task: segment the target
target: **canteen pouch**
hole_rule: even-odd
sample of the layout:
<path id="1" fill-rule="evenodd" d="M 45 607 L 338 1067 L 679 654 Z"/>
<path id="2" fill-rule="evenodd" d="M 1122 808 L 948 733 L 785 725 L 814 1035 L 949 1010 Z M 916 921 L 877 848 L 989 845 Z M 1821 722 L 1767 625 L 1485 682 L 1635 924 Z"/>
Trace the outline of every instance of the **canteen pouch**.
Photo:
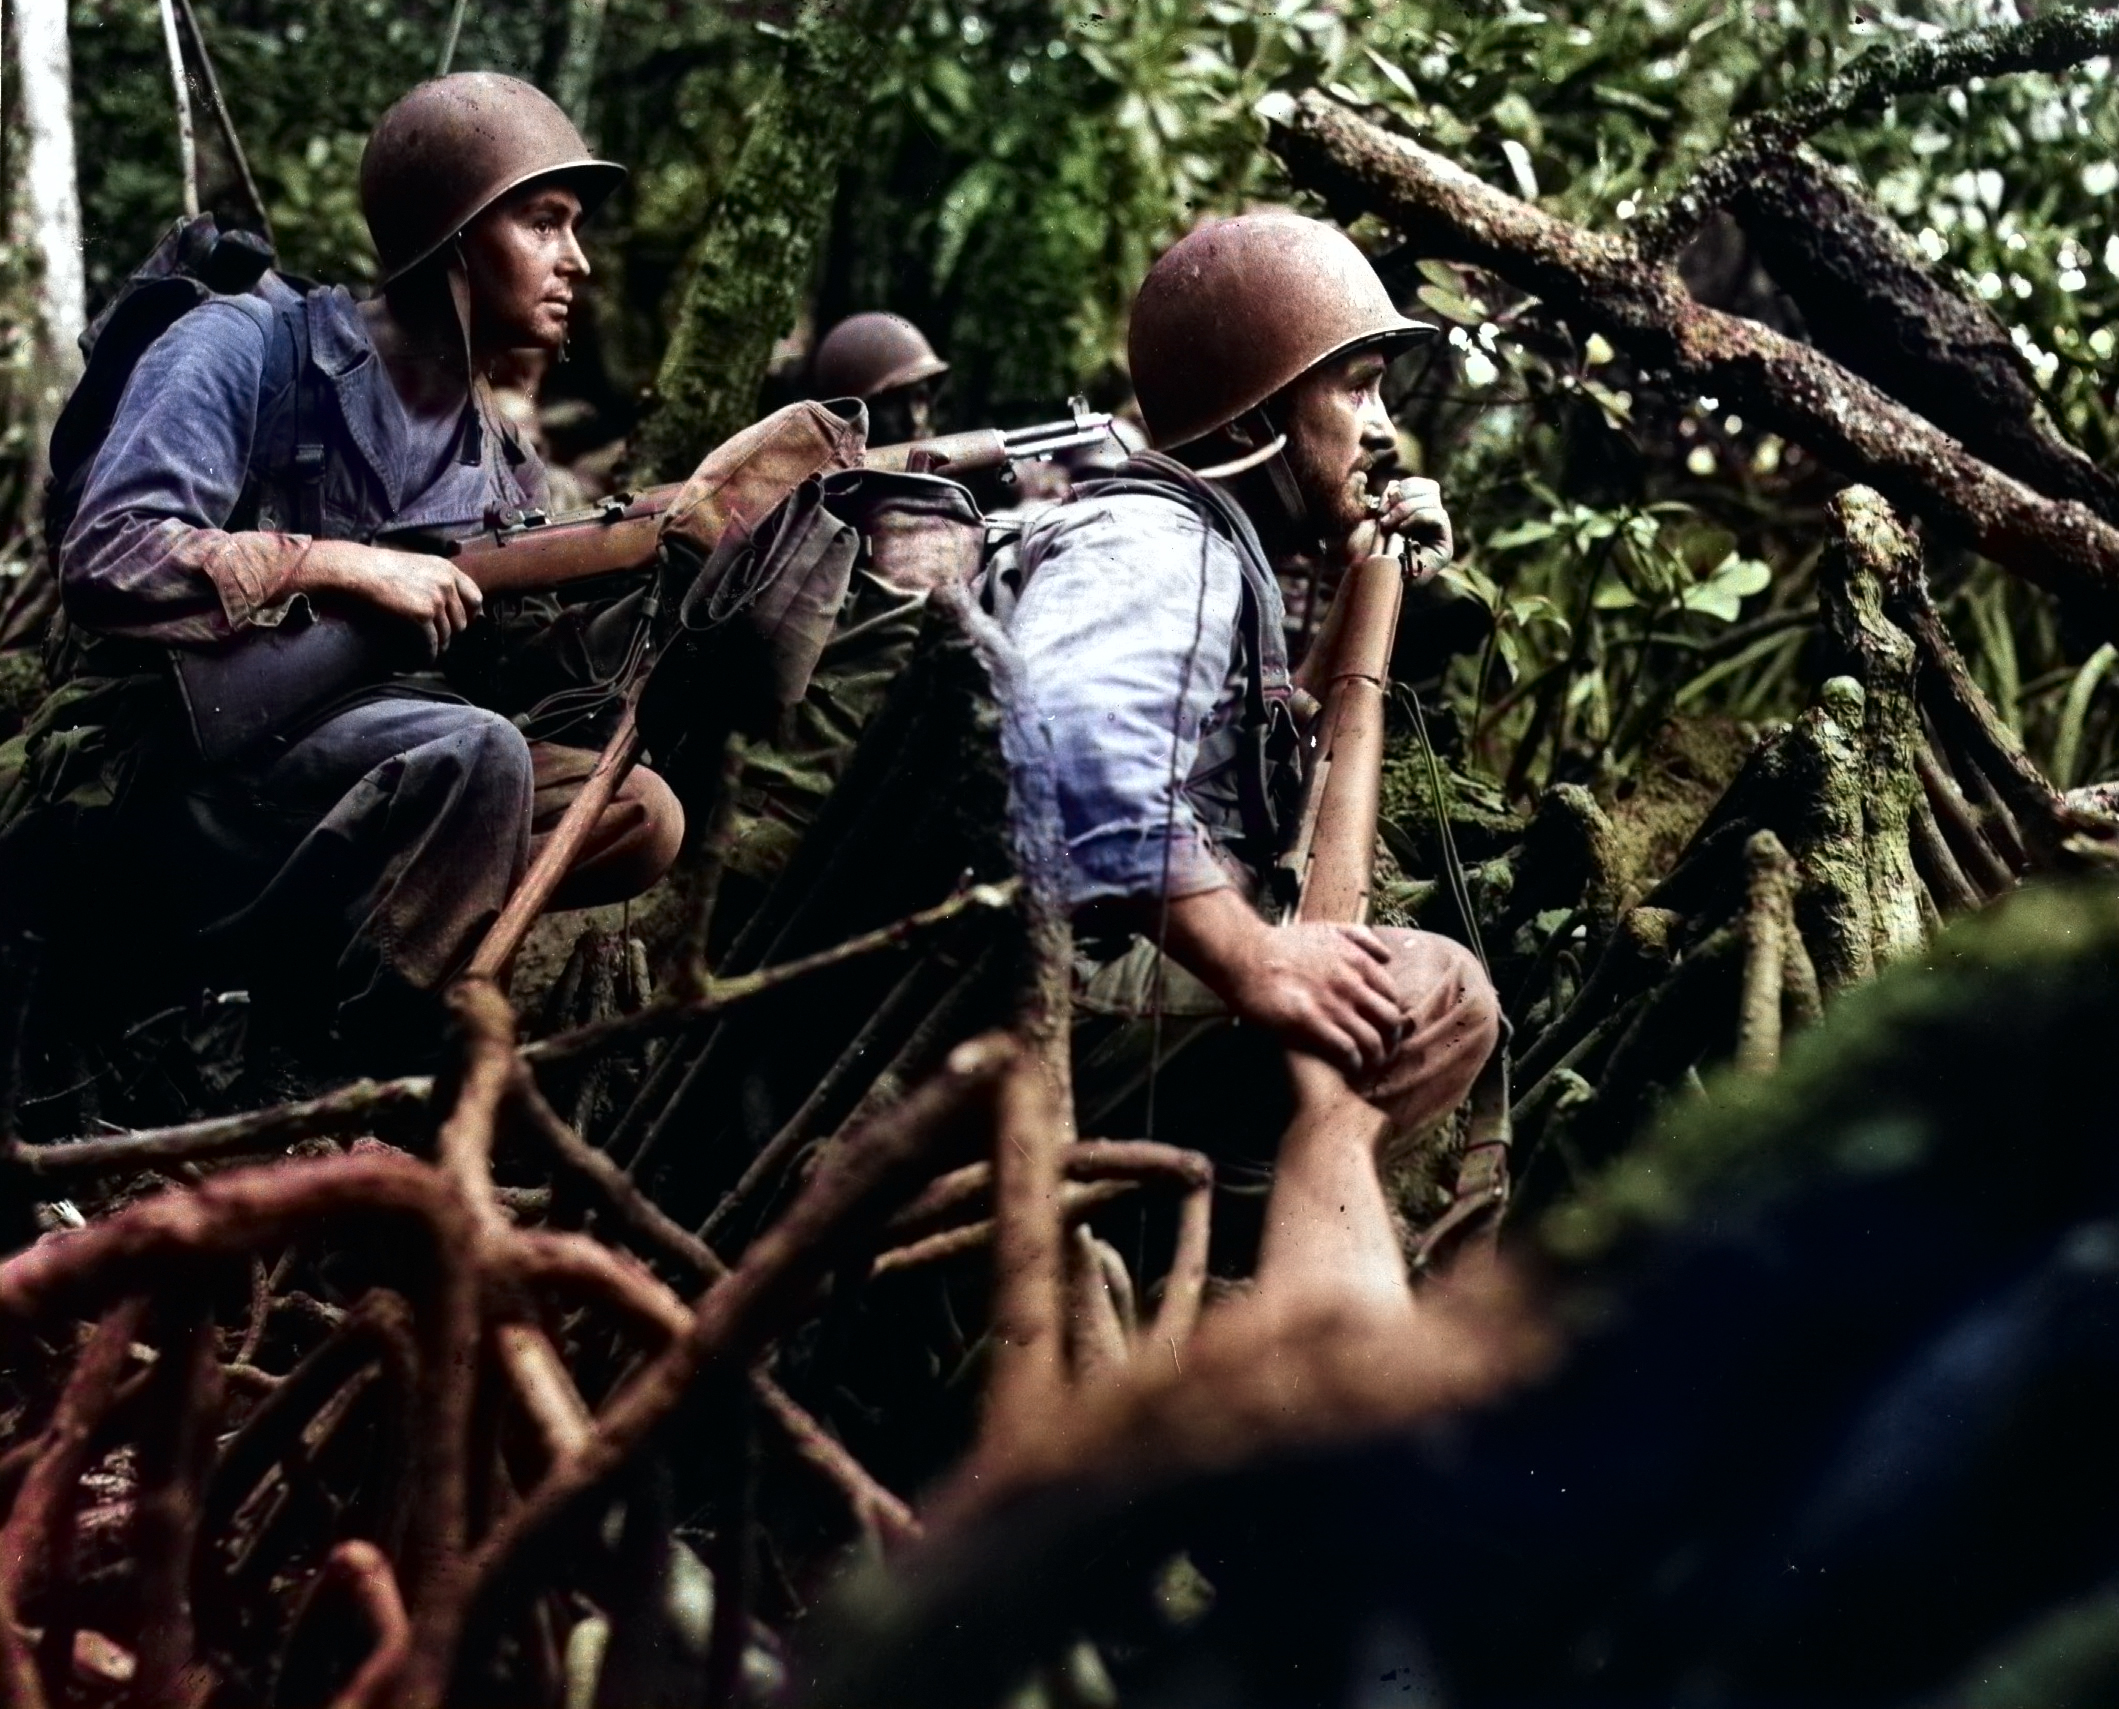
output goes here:
<path id="1" fill-rule="evenodd" d="M 689 549 L 695 561 L 709 560 L 732 523 L 755 531 L 771 511 L 806 480 L 823 472 L 857 467 L 866 448 L 867 412 L 860 400 L 846 399 L 824 403 L 805 401 L 786 406 L 715 447 L 688 478 L 665 513 L 661 534 L 663 545 Z"/>
<path id="2" fill-rule="evenodd" d="M 214 647 L 169 646 L 168 655 L 193 749 L 208 766 L 222 766 L 253 751 L 274 735 L 295 731 L 348 694 L 387 677 L 407 662 L 372 627 L 335 613 L 316 613 L 304 620 L 299 606 L 278 626 L 250 628 Z"/>

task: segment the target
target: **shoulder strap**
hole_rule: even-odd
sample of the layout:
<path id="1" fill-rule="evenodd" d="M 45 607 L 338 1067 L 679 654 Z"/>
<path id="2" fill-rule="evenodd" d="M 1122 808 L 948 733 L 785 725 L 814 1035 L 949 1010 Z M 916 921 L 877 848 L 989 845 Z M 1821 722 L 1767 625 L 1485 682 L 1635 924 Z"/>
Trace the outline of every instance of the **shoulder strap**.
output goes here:
<path id="1" fill-rule="evenodd" d="M 325 532 L 323 493 L 330 443 L 329 416 L 336 403 L 329 381 L 312 362 L 308 319 L 309 301 L 306 295 L 276 302 L 260 394 L 259 412 L 246 488 L 231 525 L 242 527 L 279 527 L 314 536 Z"/>
<path id="2" fill-rule="evenodd" d="M 1178 499 L 1189 504 L 1235 548 L 1242 567 L 1244 596 L 1240 626 L 1251 692 L 1262 701 L 1285 701 L 1288 691 L 1288 666 L 1285 637 L 1266 619 L 1278 587 L 1256 530 L 1238 502 L 1223 489 L 1165 454 L 1145 450 L 1128 458 L 1111 477 L 1084 483 L 1075 490 L 1077 499 L 1138 493 Z"/>

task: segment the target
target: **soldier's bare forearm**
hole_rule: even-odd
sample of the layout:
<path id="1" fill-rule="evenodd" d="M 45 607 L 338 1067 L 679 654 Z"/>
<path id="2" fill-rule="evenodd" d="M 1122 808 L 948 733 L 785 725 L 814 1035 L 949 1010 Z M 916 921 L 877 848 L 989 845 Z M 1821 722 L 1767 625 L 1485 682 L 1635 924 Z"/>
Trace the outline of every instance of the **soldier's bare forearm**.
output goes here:
<path id="1" fill-rule="evenodd" d="M 431 652 L 437 656 L 480 612 L 483 596 L 477 585 L 448 559 L 335 540 L 317 540 L 310 543 L 294 573 L 289 591 L 353 600 L 412 625 L 426 635 Z"/>

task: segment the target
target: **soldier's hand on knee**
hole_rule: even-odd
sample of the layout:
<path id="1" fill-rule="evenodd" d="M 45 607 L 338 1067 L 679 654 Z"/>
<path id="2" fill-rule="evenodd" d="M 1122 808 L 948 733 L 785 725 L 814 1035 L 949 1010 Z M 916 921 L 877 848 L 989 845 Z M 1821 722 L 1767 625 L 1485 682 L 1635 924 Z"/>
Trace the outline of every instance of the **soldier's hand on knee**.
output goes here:
<path id="1" fill-rule="evenodd" d="M 1390 952 L 1378 937 L 1365 927 L 1307 922 L 1268 929 L 1238 975 L 1231 1004 L 1245 1020 L 1273 1029 L 1291 1044 L 1311 1050 L 1353 1076 L 1375 1071 L 1396 1047 L 1402 1030 L 1402 1010 L 1386 972 Z"/>

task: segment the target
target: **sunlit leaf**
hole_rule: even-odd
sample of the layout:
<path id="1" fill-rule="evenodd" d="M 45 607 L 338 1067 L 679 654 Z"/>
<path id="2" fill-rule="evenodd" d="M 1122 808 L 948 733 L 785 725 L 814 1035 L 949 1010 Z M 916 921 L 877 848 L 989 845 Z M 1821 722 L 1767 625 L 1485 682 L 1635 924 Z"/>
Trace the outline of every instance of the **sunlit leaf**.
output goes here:
<path id="1" fill-rule="evenodd" d="M 1552 539 L 1558 532 L 1557 526 L 1549 520 L 1529 519 L 1501 530 L 1487 538 L 1483 543 L 1487 550 L 1499 552 L 1511 551 Z"/>
<path id="2" fill-rule="evenodd" d="M 1418 300 L 1436 314 L 1449 321 L 1468 326 L 1478 326 L 1488 317 L 1484 306 L 1455 292 L 1433 284 L 1423 284 L 1416 292 Z"/>
<path id="3" fill-rule="evenodd" d="M 1462 594 L 1475 599 L 1491 611 L 1499 603 L 1500 595 L 1497 585 L 1469 562 L 1460 560 L 1441 571 L 1439 579 Z"/>
<path id="4" fill-rule="evenodd" d="M 1762 562 L 1732 554 L 1704 581 L 1684 590 L 1680 602 L 1686 610 L 1714 617 L 1725 623 L 1735 622 L 1740 614 L 1743 600 L 1764 590 L 1771 582 L 1771 570 Z"/>
<path id="5" fill-rule="evenodd" d="M 1383 76 L 1406 98 L 1417 102 L 1419 98 L 1417 88 L 1409 75 L 1396 63 L 1369 47 L 1364 46 L 1363 53 Z"/>

